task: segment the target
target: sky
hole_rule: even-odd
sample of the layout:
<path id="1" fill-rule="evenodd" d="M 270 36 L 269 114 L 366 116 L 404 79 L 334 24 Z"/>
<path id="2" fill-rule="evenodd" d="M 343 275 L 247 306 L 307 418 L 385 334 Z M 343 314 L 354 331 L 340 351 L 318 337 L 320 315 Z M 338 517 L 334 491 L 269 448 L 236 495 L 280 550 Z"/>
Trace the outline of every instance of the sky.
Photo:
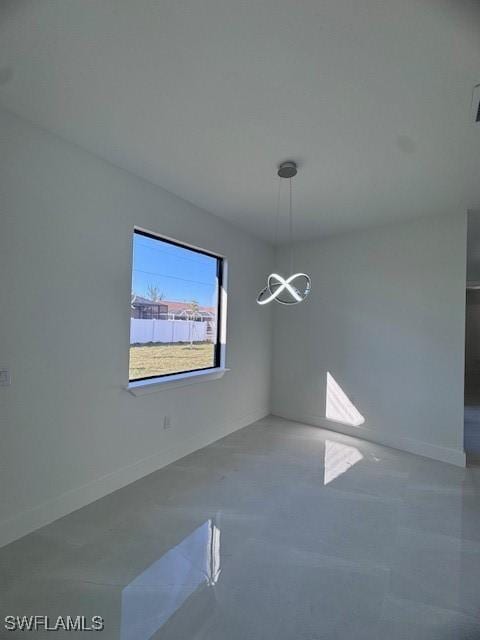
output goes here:
<path id="1" fill-rule="evenodd" d="M 216 306 L 217 286 L 217 262 L 215 258 L 159 240 L 134 233 L 133 252 L 132 293 L 148 298 L 148 286 L 156 286 L 163 295 L 164 299 L 172 301 L 194 301 L 203 306 Z"/>

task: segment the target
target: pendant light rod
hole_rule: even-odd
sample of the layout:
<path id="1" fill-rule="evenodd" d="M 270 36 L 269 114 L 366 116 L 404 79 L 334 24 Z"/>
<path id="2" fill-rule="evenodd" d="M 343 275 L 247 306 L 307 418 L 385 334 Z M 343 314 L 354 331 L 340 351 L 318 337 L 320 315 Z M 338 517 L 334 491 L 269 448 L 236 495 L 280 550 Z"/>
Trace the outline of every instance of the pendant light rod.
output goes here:
<path id="1" fill-rule="evenodd" d="M 294 271 L 293 270 L 293 220 L 292 197 L 292 180 L 290 177 L 289 182 L 289 231 L 290 253 L 290 272 Z"/>
<path id="2" fill-rule="evenodd" d="M 287 179 L 289 180 L 289 245 L 290 267 L 290 272 L 293 272 L 293 203 L 292 182 L 292 178 L 296 176 L 298 171 L 297 164 L 292 160 L 282 162 L 279 166 L 277 173 L 280 178 Z"/>

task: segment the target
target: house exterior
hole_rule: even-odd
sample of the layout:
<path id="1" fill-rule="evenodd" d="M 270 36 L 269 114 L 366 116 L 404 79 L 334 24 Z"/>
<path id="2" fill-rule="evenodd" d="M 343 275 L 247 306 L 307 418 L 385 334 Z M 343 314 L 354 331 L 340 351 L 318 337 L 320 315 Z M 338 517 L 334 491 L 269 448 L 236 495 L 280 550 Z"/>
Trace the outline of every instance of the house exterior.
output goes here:
<path id="1" fill-rule="evenodd" d="M 163 301 L 155 302 L 139 296 L 134 296 L 131 303 L 131 317 L 138 319 L 167 319 L 168 307 Z"/>
<path id="2" fill-rule="evenodd" d="M 138 319 L 157 319 L 170 320 L 177 319 L 181 320 L 192 319 L 199 321 L 214 321 L 216 314 L 216 308 L 198 305 L 195 318 L 192 318 L 192 302 L 186 301 L 173 301 L 163 300 L 155 302 L 141 296 L 133 296 L 131 304 L 131 317 Z"/>

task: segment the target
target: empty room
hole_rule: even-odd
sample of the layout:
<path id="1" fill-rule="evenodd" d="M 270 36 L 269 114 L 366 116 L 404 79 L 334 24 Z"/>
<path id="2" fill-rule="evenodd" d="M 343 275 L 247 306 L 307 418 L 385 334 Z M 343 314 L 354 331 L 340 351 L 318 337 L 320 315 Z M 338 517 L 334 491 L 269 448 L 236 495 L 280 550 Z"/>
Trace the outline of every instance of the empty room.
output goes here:
<path id="1" fill-rule="evenodd" d="M 480 640 L 480 80 L 480 3 L 468 0 L 2 0 L 0 14 L 0 638 L 71 637 L 138 640 Z"/>

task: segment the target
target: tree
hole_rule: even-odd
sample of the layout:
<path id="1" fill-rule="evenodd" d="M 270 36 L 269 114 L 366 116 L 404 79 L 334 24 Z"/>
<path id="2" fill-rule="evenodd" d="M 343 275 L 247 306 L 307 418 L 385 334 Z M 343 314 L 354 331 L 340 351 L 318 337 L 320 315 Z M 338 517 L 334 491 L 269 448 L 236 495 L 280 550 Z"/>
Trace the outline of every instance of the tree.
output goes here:
<path id="1" fill-rule="evenodd" d="M 154 303 L 158 302 L 164 299 L 165 296 L 163 292 L 160 292 L 160 290 L 158 286 L 154 285 L 148 285 L 147 290 L 147 294 L 150 300 Z"/>
<path id="2" fill-rule="evenodd" d="M 197 301 L 191 300 L 189 304 L 190 330 L 190 349 L 193 346 L 195 326 L 194 322 L 199 315 L 199 305 Z"/>
<path id="3" fill-rule="evenodd" d="M 194 320 L 198 317 L 199 313 L 199 305 L 197 301 L 196 300 L 192 300 L 189 304 L 189 314 L 191 319 Z"/>

